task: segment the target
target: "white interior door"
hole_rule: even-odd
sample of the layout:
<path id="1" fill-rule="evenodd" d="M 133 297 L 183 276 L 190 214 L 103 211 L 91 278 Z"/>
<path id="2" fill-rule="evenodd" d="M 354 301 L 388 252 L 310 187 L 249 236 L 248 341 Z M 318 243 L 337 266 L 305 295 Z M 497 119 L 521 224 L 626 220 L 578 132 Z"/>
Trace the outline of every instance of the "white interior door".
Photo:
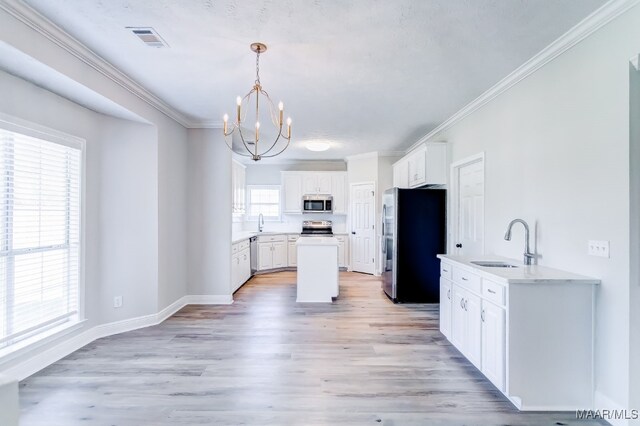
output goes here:
<path id="1" fill-rule="evenodd" d="M 351 186 L 351 229 L 352 233 L 351 237 L 352 271 L 374 274 L 375 270 L 375 231 L 374 227 L 375 219 L 375 187 L 373 183 L 367 183 L 365 184 L 355 184 Z"/>
<path id="2" fill-rule="evenodd" d="M 454 252 L 460 255 L 467 256 L 482 255 L 484 251 L 484 157 L 478 157 L 468 162 L 453 164 L 453 168 L 455 184 L 454 209 L 455 213 L 454 246 Z"/>

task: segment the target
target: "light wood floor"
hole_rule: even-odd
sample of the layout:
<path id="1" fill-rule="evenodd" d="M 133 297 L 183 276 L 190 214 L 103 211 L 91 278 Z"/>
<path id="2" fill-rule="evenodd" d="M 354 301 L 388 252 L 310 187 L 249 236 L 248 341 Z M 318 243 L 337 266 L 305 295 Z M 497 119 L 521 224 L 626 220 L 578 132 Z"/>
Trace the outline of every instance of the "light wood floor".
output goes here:
<path id="1" fill-rule="evenodd" d="M 374 277 L 352 273 L 341 273 L 341 297 L 333 304 L 295 304 L 295 273 L 283 272 L 253 278 L 236 293 L 234 305 L 225 306 L 188 306 L 160 325 L 98 340 L 22 382 L 20 386 L 23 425 L 290 425 L 526 425 L 601 424 L 596 422 L 577 422 L 573 413 L 520 413 L 438 333 L 438 307 L 425 305 L 394 305 L 381 293 L 380 284 Z"/>

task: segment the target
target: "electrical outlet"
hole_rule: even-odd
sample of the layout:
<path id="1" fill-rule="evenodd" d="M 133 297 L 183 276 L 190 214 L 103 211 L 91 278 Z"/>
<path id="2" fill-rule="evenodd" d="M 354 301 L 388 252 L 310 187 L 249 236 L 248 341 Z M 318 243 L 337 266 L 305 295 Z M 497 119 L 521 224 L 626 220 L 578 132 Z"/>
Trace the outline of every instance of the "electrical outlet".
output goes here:
<path id="1" fill-rule="evenodd" d="M 118 308 L 122 307 L 123 301 L 123 300 L 122 296 L 115 296 L 113 302 L 113 306 L 114 308 Z"/>
<path id="2" fill-rule="evenodd" d="M 610 257 L 610 248 L 609 241 L 601 240 L 588 240 L 588 254 L 591 256 L 601 257 L 608 258 Z"/>

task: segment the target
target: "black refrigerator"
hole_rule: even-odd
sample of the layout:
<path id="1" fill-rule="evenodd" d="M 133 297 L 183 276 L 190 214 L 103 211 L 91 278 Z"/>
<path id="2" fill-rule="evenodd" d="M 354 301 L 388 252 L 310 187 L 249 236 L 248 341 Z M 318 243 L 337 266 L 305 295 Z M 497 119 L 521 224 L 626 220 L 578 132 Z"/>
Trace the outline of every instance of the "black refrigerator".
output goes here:
<path id="1" fill-rule="evenodd" d="M 386 191 L 383 196 L 383 225 L 382 230 L 384 267 L 382 288 L 394 302 L 415 303 L 439 303 L 440 260 L 435 255 L 445 253 L 446 247 L 446 189 L 404 189 L 394 188 Z"/>

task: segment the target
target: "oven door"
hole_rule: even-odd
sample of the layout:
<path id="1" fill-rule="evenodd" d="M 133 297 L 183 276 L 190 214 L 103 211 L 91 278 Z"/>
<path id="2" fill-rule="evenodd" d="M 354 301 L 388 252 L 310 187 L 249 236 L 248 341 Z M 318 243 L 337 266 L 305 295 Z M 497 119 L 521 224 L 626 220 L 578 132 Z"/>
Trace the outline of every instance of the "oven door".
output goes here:
<path id="1" fill-rule="evenodd" d="M 326 201 L 324 200 L 317 200 L 303 199 L 303 212 L 308 213 L 312 213 L 317 212 L 321 213 L 326 211 L 326 207 L 325 206 Z"/>

